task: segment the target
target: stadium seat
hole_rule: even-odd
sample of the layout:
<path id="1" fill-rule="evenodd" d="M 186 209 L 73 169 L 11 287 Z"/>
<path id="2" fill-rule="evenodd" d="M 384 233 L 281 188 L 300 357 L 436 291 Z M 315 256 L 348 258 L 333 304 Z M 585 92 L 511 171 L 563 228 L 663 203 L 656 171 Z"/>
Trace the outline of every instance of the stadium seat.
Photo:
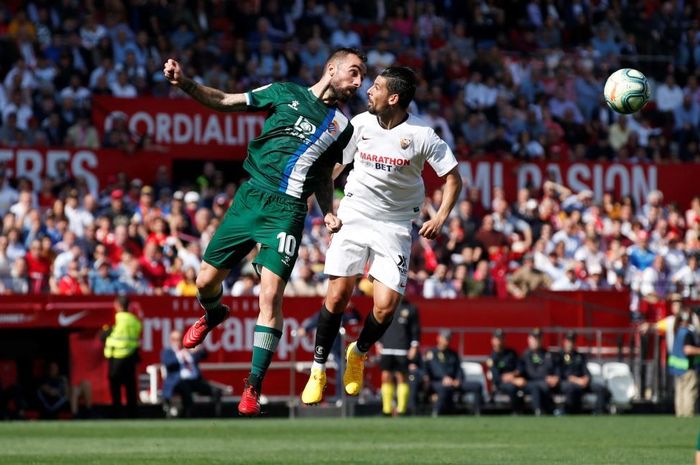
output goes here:
<path id="1" fill-rule="evenodd" d="M 591 381 L 594 383 L 605 384 L 605 381 L 603 377 L 602 368 L 601 364 L 594 362 L 587 362 L 587 368 L 590 373 L 591 377 Z"/>
<path id="2" fill-rule="evenodd" d="M 633 376 L 629 367 L 626 363 L 616 362 L 607 362 L 602 367 L 602 375 L 612 396 L 612 404 L 619 406 L 629 406 L 632 399 L 636 396 L 637 392 Z"/>
<path id="3" fill-rule="evenodd" d="M 461 367 L 465 378 L 465 380 L 480 383 L 482 387 L 482 399 L 488 399 L 487 380 L 481 363 L 475 362 L 470 362 L 466 361 L 461 363 Z"/>

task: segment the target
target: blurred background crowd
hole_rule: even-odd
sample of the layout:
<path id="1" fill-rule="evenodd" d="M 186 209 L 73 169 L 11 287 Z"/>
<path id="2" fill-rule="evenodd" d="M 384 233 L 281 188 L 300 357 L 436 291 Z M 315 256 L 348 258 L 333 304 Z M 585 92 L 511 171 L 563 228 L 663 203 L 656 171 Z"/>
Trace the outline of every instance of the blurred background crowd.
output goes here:
<path id="1" fill-rule="evenodd" d="M 0 4 L 0 146 L 116 148 L 136 154 L 153 147 L 148 138 L 131 133 L 119 120 L 101 137 L 91 121 L 91 97 L 98 94 L 132 99 L 141 96 L 184 98 L 162 78 L 163 61 L 175 57 L 198 82 L 237 93 L 280 79 L 311 85 L 317 79 L 330 49 L 341 46 L 361 47 L 368 55 L 369 73 L 358 96 L 343 109 L 350 115 L 365 110 L 366 90 L 379 70 L 394 64 L 411 66 L 421 79 L 412 110 L 430 122 L 462 161 L 488 155 L 501 159 L 649 163 L 700 162 L 699 121 L 700 8 L 691 1 L 556 0 L 404 1 L 379 0 L 209 1 L 99 0 L 7 1 Z M 550 181 L 541 189 L 524 189 L 511 199 L 497 188 L 487 209 L 470 185 L 437 241 L 415 238 L 407 294 L 446 298 L 487 295 L 523 297 L 536 289 L 634 289 L 632 310 L 646 312 L 675 290 L 695 299 L 700 278 L 696 257 L 700 235 L 700 198 L 687 205 L 668 205 L 659 191 L 651 192 L 643 205 L 608 194 L 598 203 L 589 191 L 576 192 Z M 196 179 L 175 179 L 167 169 L 159 170 L 153 186 L 118 174 L 101 192 L 90 192 L 83 178 L 74 178 L 64 164 L 37 186 L 0 168 L 0 285 L 3 293 L 105 294 L 117 292 L 192 295 L 201 254 L 234 195 L 241 176 L 207 162 Z M 324 292 L 323 259 L 329 240 L 315 207 L 311 204 L 306 233 L 287 293 L 294 295 L 318 295 Z M 625 118 L 607 109 L 602 100 L 603 83 L 610 72 L 622 66 L 641 68 L 651 80 L 655 100 L 640 114 Z M 242 295 L 257 293 L 257 278 L 248 261 L 230 275 L 226 292 Z M 439 205 L 441 192 L 429 192 L 418 225 Z M 368 292 L 372 283 L 363 280 L 360 292 Z"/>

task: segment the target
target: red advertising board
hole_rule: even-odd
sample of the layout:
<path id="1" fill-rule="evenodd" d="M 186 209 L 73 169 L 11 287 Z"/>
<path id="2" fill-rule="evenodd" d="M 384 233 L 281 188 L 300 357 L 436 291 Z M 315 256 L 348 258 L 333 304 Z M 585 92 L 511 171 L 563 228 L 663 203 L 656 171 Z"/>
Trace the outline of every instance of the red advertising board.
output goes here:
<path id="1" fill-rule="evenodd" d="M 422 340 L 424 348 L 435 343 L 435 330 L 443 327 L 469 329 L 475 333 L 458 337 L 454 343 L 466 354 L 485 356 L 489 351 L 489 328 L 499 327 L 528 329 L 534 327 L 594 327 L 623 328 L 628 326 L 627 294 L 615 292 L 590 293 L 577 292 L 573 293 L 547 293 L 523 300 L 488 298 L 452 300 L 416 300 L 424 330 Z M 99 334 L 103 326 L 113 322 L 112 298 L 106 296 L 62 297 L 46 296 L 5 296 L 0 303 L 0 330 L 54 328 L 70 332 L 71 376 L 73 382 L 87 380 L 92 383 L 96 402 L 107 402 L 106 365 L 102 355 L 102 345 Z M 206 339 L 204 346 L 209 354 L 207 363 L 239 364 L 241 369 L 212 370 L 205 373 L 206 377 L 234 386 L 238 392 L 252 354 L 253 334 L 258 308 L 256 297 L 226 299 L 231 308 L 231 316 Z M 133 296 L 131 309 L 141 318 L 143 325 L 140 372 L 144 374 L 146 365 L 159 362 L 160 352 L 168 343 L 168 336 L 173 329 L 185 329 L 201 315 L 201 310 L 193 298 Z M 273 362 L 311 361 L 313 352 L 313 334 L 295 338 L 293 334 L 320 306 L 321 298 L 290 298 L 285 300 L 285 329 Z M 280 396 L 290 394 L 290 370 L 286 368 L 271 371 L 264 388 L 267 395 Z M 358 298 L 353 301 L 363 315 L 371 308 L 371 299 Z M 524 333 L 512 335 L 508 342 L 520 350 L 524 345 Z M 297 376 L 294 388 L 298 391 L 303 388 L 304 376 Z"/>
<path id="2" fill-rule="evenodd" d="M 460 162 L 460 170 L 465 186 L 476 187 L 480 192 L 483 205 L 490 209 L 493 187 L 504 187 L 507 200 L 514 201 L 519 189 L 529 186 L 540 188 L 548 178 L 566 186 L 576 192 L 587 190 L 593 191 L 595 199 L 600 200 L 605 192 L 613 192 L 619 196 L 631 196 L 637 205 L 642 205 L 650 191 L 658 189 L 664 193 L 665 202 L 676 202 L 683 206 L 687 206 L 691 198 L 700 193 L 694 183 L 700 173 L 700 164 L 668 164 L 664 165 L 644 164 L 572 162 L 532 162 L 524 163 L 512 160 L 481 159 Z"/>
<path id="3" fill-rule="evenodd" d="M 577 192 L 586 189 L 592 190 L 596 199 L 600 199 L 605 191 L 611 191 L 619 195 L 630 195 L 638 206 L 643 204 L 649 192 L 656 189 L 662 190 L 666 202 L 675 202 L 683 207 L 687 206 L 691 198 L 699 193 L 692 180 L 700 178 L 700 164 L 636 165 L 613 163 L 572 163 L 556 162 L 520 163 L 510 160 L 501 161 L 490 159 L 462 161 L 459 167 L 465 186 L 478 188 L 483 205 L 489 209 L 494 187 L 501 187 L 505 189 L 507 200 L 515 200 L 518 189 L 530 185 L 539 188 L 550 177 Z M 11 176 L 26 177 L 38 188 L 42 177 L 55 175 L 59 161 L 66 161 L 71 175 L 85 178 L 92 192 L 96 192 L 110 181 L 117 172 L 125 172 L 129 178 L 139 177 L 145 182 L 152 182 L 157 166 L 164 165 L 170 169 L 176 159 L 217 159 L 212 151 L 199 152 L 191 146 L 184 146 L 160 152 L 149 152 L 141 151 L 131 154 L 113 149 L 90 150 L 86 149 L 6 148 L 0 148 L 0 163 L 4 162 L 9 166 Z M 429 191 L 440 186 L 440 181 L 430 169 L 426 169 L 425 180 Z M 245 155 L 245 151 L 228 151 L 227 160 L 242 159 Z"/>
<path id="4" fill-rule="evenodd" d="M 190 98 L 174 99 L 149 98 L 127 99 L 102 96 L 94 96 L 93 101 L 93 123 L 102 135 L 111 128 L 112 121 L 116 116 L 126 118 L 128 130 L 135 136 L 150 135 L 153 143 L 169 147 L 172 154 L 182 154 L 183 150 L 192 154 L 193 151 L 209 159 L 232 158 L 245 158 L 247 144 L 261 132 L 264 123 L 265 115 L 261 113 L 228 113 L 213 111 Z"/>

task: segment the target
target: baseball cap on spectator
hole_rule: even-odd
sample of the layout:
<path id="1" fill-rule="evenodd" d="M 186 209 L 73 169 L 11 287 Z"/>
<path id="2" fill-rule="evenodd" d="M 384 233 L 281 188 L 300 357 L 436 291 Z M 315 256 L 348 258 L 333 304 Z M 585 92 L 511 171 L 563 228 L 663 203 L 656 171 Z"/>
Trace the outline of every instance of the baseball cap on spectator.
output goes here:
<path id="1" fill-rule="evenodd" d="M 681 294 L 679 293 L 671 293 L 668 297 L 668 301 L 671 302 L 682 302 L 683 299 Z"/>
<path id="2" fill-rule="evenodd" d="M 504 331 L 500 328 L 498 328 L 492 333 L 492 337 L 502 340 L 504 339 L 505 335 Z"/>
<path id="3" fill-rule="evenodd" d="M 184 195 L 184 199 L 185 203 L 198 203 L 200 199 L 200 194 L 195 191 L 189 191 Z"/>
<path id="4" fill-rule="evenodd" d="M 575 342 L 577 335 L 575 331 L 571 330 L 570 330 L 566 332 L 564 336 L 564 339 L 569 340 L 573 342 Z"/>
<path id="5" fill-rule="evenodd" d="M 450 340 L 452 336 L 452 332 L 450 329 L 444 328 L 439 331 L 439 336 L 444 338 L 448 340 Z"/>
<path id="6" fill-rule="evenodd" d="M 646 240 L 649 238 L 649 234 L 644 230 L 639 230 L 637 234 L 637 239 L 640 240 Z"/>
<path id="7" fill-rule="evenodd" d="M 173 199 L 175 200 L 182 201 L 184 198 L 184 193 L 180 190 L 178 190 L 173 193 Z"/>
<path id="8" fill-rule="evenodd" d="M 529 199 L 526 203 L 525 205 L 527 210 L 534 210 L 537 208 L 538 204 L 536 199 Z"/>
<path id="9" fill-rule="evenodd" d="M 123 199 L 124 195 L 124 194 L 123 190 L 119 189 L 114 189 L 111 193 L 111 199 L 116 200 Z"/>
<path id="10" fill-rule="evenodd" d="M 140 193 L 142 194 L 153 195 L 153 189 L 150 185 L 146 185 L 142 187 Z"/>
<path id="11" fill-rule="evenodd" d="M 139 178 L 136 178 L 132 180 L 130 184 L 132 188 L 138 188 L 140 189 L 143 185 L 143 181 Z"/>
<path id="12" fill-rule="evenodd" d="M 534 328 L 529 332 L 529 336 L 540 338 L 542 335 L 540 328 Z"/>

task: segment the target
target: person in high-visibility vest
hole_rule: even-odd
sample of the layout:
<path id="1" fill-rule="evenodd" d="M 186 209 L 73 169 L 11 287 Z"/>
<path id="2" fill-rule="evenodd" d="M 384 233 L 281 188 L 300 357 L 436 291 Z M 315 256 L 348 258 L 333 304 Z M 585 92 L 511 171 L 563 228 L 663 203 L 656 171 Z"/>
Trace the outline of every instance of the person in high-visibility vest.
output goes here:
<path id="1" fill-rule="evenodd" d="M 668 372 L 674 376 L 675 388 L 675 410 L 676 416 L 693 416 L 695 412 L 695 406 L 698 396 L 698 377 L 695 360 L 700 354 L 700 346 L 698 342 L 697 329 L 691 325 L 691 312 L 686 308 L 682 308 L 675 321 L 674 328 L 674 341 L 672 350 L 668 357 Z"/>
<path id="2" fill-rule="evenodd" d="M 129 312 L 129 302 L 126 295 L 118 295 L 114 302 L 115 310 L 115 324 L 109 330 L 105 341 L 104 354 L 109 363 L 109 372 L 108 376 L 112 400 L 113 412 L 114 416 L 122 416 L 121 390 L 123 385 L 126 392 L 127 412 L 129 417 L 136 417 L 137 403 L 136 369 L 139 359 L 138 351 L 140 344 L 142 325 L 137 316 Z"/>

